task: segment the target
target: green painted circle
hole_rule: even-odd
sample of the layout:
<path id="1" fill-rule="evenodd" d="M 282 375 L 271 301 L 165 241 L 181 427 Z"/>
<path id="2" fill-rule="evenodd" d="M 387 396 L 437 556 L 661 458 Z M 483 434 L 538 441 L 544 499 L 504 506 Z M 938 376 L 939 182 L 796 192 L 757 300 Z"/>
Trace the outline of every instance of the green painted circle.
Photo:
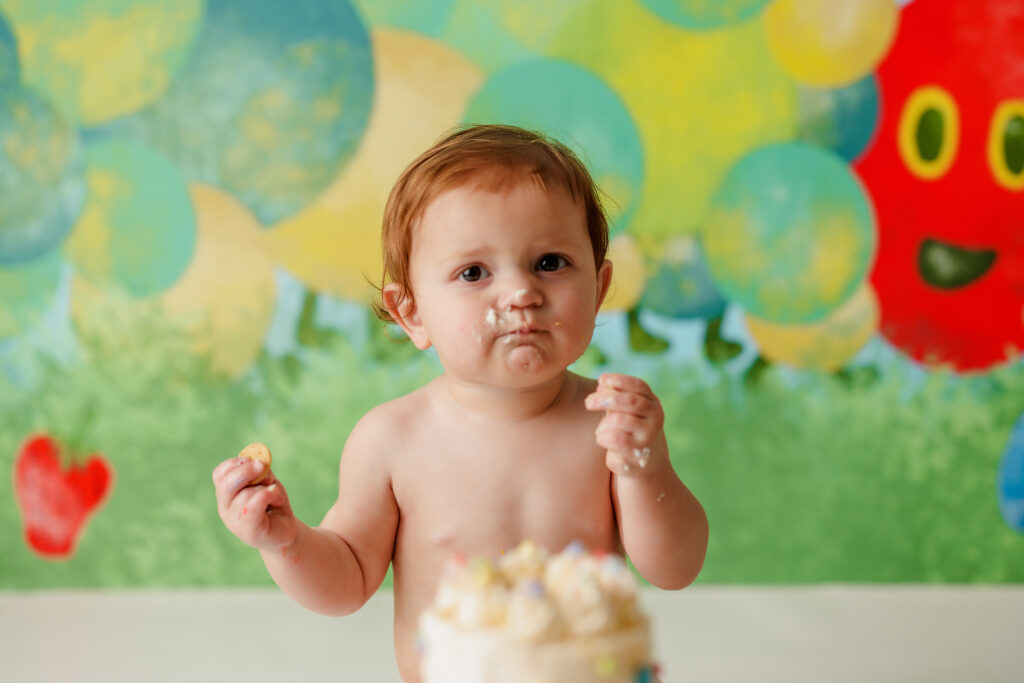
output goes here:
<path id="1" fill-rule="evenodd" d="M 741 304 L 752 315 L 773 323 L 800 323 L 821 319 L 847 299 L 861 282 L 873 256 L 876 243 L 874 221 L 864 190 L 840 158 L 824 150 L 800 142 L 765 146 L 746 155 L 730 169 L 713 199 L 703 242 L 711 273 L 725 297 Z"/>
<path id="2" fill-rule="evenodd" d="M 684 28 L 692 30 L 705 30 L 714 29 L 748 20 L 758 15 L 771 0 L 641 0 L 646 7 L 665 20 Z"/>
<path id="3" fill-rule="evenodd" d="M 77 272 L 95 285 L 114 285 L 137 297 L 145 297 L 164 291 L 178 280 L 192 259 L 196 242 L 195 216 L 185 179 L 178 168 L 159 153 L 136 142 L 114 139 L 88 147 L 86 153 L 86 176 L 89 192 L 85 209 L 65 249 Z"/>
<path id="4" fill-rule="evenodd" d="M 512 65 L 493 74 L 470 101 L 464 119 L 471 123 L 506 123 L 536 130 L 556 138 L 574 151 L 587 166 L 598 185 L 612 200 L 605 202 L 610 218 L 610 229 L 613 235 L 629 225 L 645 178 L 642 146 L 636 126 L 621 100 L 605 81 L 591 72 L 564 61 L 539 59 Z"/>

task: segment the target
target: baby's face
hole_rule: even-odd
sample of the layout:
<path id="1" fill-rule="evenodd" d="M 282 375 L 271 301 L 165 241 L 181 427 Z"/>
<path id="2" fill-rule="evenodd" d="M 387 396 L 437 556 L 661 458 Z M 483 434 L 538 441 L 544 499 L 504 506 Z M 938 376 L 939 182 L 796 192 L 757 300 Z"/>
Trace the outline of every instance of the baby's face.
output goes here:
<path id="1" fill-rule="evenodd" d="M 593 333 L 595 317 L 611 277 L 610 262 L 596 269 L 583 207 L 562 190 L 549 191 L 526 179 L 497 191 L 471 186 L 459 186 L 440 195 L 428 206 L 413 237 L 410 270 L 416 317 L 424 335 L 417 343 L 420 347 L 434 346 L 446 371 L 463 379 L 506 387 L 528 387 L 554 378 L 585 351 Z"/>

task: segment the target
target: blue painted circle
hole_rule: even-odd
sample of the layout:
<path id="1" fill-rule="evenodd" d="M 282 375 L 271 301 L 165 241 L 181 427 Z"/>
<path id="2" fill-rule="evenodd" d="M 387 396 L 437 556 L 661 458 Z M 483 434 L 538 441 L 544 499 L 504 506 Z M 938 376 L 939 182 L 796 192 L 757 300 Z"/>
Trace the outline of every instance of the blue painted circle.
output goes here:
<path id="1" fill-rule="evenodd" d="M 341 168 L 351 159 L 364 133 L 373 100 L 373 59 L 368 31 L 349 1 L 316 2 L 208 0 L 205 18 L 191 56 L 164 95 L 144 111 L 108 126 L 118 132 L 136 135 L 179 165 L 186 177 L 222 188 L 245 203 L 266 226 L 303 209 L 335 179 Z"/>
<path id="2" fill-rule="evenodd" d="M 727 304 L 715 285 L 702 250 L 696 238 L 689 238 L 690 244 L 679 256 L 658 263 L 654 274 L 649 278 L 639 307 L 676 319 L 711 319 L 723 314 Z"/>
<path id="3" fill-rule="evenodd" d="M 997 496 L 1000 513 L 1008 526 L 1017 532 L 1024 533 L 1024 413 L 1015 422 L 998 468 L 997 479 Z"/>
<path id="4" fill-rule="evenodd" d="M 20 77 L 20 70 L 17 52 L 17 45 L 9 26 L 0 12 L 0 85 L 6 81 L 17 82 Z"/>
<path id="5" fill-rule="evenodd" d="M 798 95 L 799 109 L 798 140 L 831 149 L 848 163 L 855 160 L 868 145 L 876 129 L 879 117 L 880 105 L 877 83 L 873 74 L 846 87 L 837 89 L 800 88 Z"/>
<path id="6" fill-rule="evenodd" d="M 0 87 L 0 140 L 3 144 L 0 160 L 0 265 L 29 262 L 57 247 L 68 235 L 83 206 L 86 192 L 81 147 L 77 134 L 51 103 L 33 91 L 16 84 L 8 84 Z"/>

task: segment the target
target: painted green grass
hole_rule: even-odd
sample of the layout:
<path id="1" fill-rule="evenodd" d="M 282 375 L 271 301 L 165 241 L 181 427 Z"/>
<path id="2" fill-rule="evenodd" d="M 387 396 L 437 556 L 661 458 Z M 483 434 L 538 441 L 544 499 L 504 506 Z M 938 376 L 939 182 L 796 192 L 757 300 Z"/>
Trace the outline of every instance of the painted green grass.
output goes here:
<path id="1" fill-rule="evenodd" d="M 416 388 L 438 372 L 436 364 L 423 353 L 392 362 L 376 358 L 373 346 L 355 350 L 340 337 L 295 359 L 263 358 L 241 382 L 216 381 L 170 332 L 143 334 L 138 329 L 92 348 L 86 363 L 39 365 L 37 382 L 28 389 L 0 375 L 0 588 L 245 585 L 270 584 L 258 555 L 225 531 L 216 513 L 210 471 L 253 439 L 267 442 L 275 453 L 274 469 L 286 484 L 299 516 L 316 524 L 335 498 L 338 457 L 351 426 L 371 406 Z M 885 368 L 877 382 L 851 389 L 829 376 L 799 375 L 796 383 L 770 370 L 755 389 L 727 376 L 694 390 L 694 369 L 664 366 L 649 378 L 665 404 L 670 445 L 677 470 L 706 506 L 711 524 L 711 546 L 700 582 L 769 584 L 807 582 L 1018 582 L 1024 580 L 1024 538 L 1001 523 L 995 501 L 995 470 L 1013 422 L 1024 407 L 1024 366 L 969 380 L 934 373 L 913 393 L 900 366 Z M 118 473 L 114 495 L 90 525 L 73 560 L 61 563 L 41 562 L 24 546 L 9 476 L 15 452 L 26 435 L 39 430 L 66 435 L 90 403 L 98 408 L 84 445 L 107 455 Z"/>

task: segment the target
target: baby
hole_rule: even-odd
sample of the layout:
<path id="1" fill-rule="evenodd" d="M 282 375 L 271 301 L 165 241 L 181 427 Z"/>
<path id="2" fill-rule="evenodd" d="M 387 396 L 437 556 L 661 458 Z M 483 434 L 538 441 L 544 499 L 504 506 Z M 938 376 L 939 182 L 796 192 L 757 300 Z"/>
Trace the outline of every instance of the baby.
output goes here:
<path id="1" fill-rule="evenodd" d="M 259 551 L 274 581 L 297 602 L 319 613 L 342 616 L 358 610 L 378 588 L 392 563 L 395 605 L 394 639 L 399 671 L 406 683 L 420 680 L 414 642 L 419 614 L 431 602 L 444 561 L 455 553 L 497 556 L 528 538 L 555 553 L 577 538 L 590 549 L 627 554 L 644 578 L 663 589 L 680 589 L 692 583 L 703 565 L 709 530 L 703 507 L 679 479 L 670 463 L 660 402 L 644 381 L 625 375 L 603 374 L 597 382 L 566 370 L 586 350 L 613 273 L 607 258 L 607 223 L 593 181 L 579 159 L 562 144 L 512 126 L 486 125 L 464 128 L 446 137 L 414 161 L 397 181 L 386 206 L 382 233 L 385 273 L 378 313 L 401 326 L 418 349 L 435 348 L 444 373 L 418 390 L 370 410 L 351 431 L 340 460 L 338 498 L 317 528 L 295 518 L 283 485 L 271 472 L 257 485 L 246 485 L 264 470 L 262 463 L 236 457 L 219 464 L 213 473 L 220 516 L 230 531 Z"/>

